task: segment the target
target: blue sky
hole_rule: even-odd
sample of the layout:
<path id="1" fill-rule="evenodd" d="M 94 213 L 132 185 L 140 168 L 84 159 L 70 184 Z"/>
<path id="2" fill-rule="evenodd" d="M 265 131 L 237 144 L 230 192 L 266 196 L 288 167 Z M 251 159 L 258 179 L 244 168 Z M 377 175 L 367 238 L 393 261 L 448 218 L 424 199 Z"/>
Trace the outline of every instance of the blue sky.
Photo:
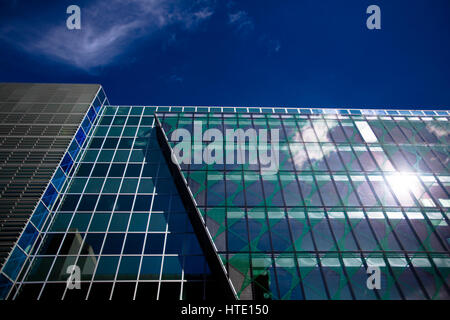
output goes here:
<path id="1" fill-rule="evenodd" d="M 157 105 L 207 105 L 400 108 L 449 109 L 450 98 L 450 0 L 349 0 L 237 1 L 205 0 L 198 1 L 164 0 L 89 0 L 49 1 L 1 0 L 0 8 L 0 81 L 102 83 L 112 104 Z M 66 9 L 71 3 L 81 7 L 81 30 L 67 30 L 66 25 Z M 376 3 L 381 9 L 381 30 L 367 30 L 366 25 L 366 7 Z"/>

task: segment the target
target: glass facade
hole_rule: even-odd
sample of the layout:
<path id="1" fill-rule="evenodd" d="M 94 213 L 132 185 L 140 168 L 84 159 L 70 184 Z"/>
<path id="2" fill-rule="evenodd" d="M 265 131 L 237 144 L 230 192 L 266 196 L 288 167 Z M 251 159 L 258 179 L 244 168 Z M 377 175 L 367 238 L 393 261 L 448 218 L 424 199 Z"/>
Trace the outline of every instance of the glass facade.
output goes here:
<path id="1" fill-rule="evenodd" d="M 0 270 L 0 298 L 4 297 L 14 282 L 27 256 L 37 239 L 47 212 L 70 171 L 73 162 L 72 159 L 79 150 L 79 142 L 73 141 L 74 135 L 78 135 L 91 126 L 90 120 L 100 109 L 106 98 L 100 85 L 2 83 L 0 87 Z M 9 263 L 4 263 L 7 258 Z"/>
<path id="2" fill-rule="evenodd" d="M 206 290 L 211 291 L 214 281 L 180 199 L 154 134 L 154 122 L 153 113 L 156 108 L 130 107 L 106 107 L 101 110 L 102 115 L 74 162 L 74 174 L 66 181 L 59 197 L 60 201 L 52 209 L 53 218 L 41 234 L 42 242 L 30 256 L 28 264 L 10 297 L 14 299 L 155 299 L 180 299 L 187 295 L 203 300 Z M 79 265 L 81 273 L 81 290 L 68 290 L 65 285 L 69 275 L 66 271 L 69 265 Z M 215 292 L 209 292 L 207 296 L 213 296 Z"/>
<path id="3" fill-rule="evenodd" d="M 47 221 L 39 229 L 39 242 L 31 248 L 10 287 L 3 286 L 3 299 L 208 299 L 222 296 L 216 289 L 218 279 L 204 251 L 185 202 L 191 200 L 202 216 L 202 229 L 212 238 L 213 247 L 237 297 L 243 299 L 449 299 L 450 269 L 449 188 L 448 111 L 268 108 L 104 106 L 98 112 L 70 165 L 70 173 L 65 180 L 52 179 L 52 186 L 59 191 L 40 200 L 49 212 Z M 194 121 L 201 121 L 204 130 L 212 128 L 224 132 L 228 129 L 279 129 L 279 140 L 274 150 L 279 154 L 279 168 L 274 174 L 261 174 L 262 162 L 237 164 L 203 163 L 182 164 L 175 168 L 184 177 L 185 189 L 180 188 L 158 130 L 162 133 L 172 149 L 181 141 L 172 136 L 174 129 L 185 129 L 194 138 Z M 81 290 L 67 289 L 68 268 L 72 264 L 81 269 Z M 372 290 L 367 287 L 368 267 L 381 269 L 381 289 Z M 249 141 L 244 149 L 234 148 L 235 155 L 248 159 L 257 146 Z M 205 149 L 212 139 L 204 136 L 200 146 L 191 141 L 193 155 Z M 24 232 L 18 242 L 25 243 L 31 233 Z M 231 152 L 224 144 L 223 160 Z M 186 189 L 192 194 L 193 200 L 186 196 Z"/>
<path id="4" fill-rule="evenodd" d="M 225 152 L 215 155 L 214 163 L 181 163 L 179 167 L 203 217 L 204 227 L 209 231 L 239 299 L 449 299 L 450 231 L 448 226 L 449 190 L 449 129 L 447 117 L 415 116 L 412 110 L 410 116 L 399 116 L 402 112 L 393 111 L 397 116 L 339 112 L 332 110 L 306 113 L 295 109 L 281 109 L 279 114 L 261 112 L 255 113 L 226 113 L 218 112 L 157 113 L 161 125 L 172 149 L 184 140 L 173 134 L 174 130 L 182 128 L 189 132 L 192 158 L 214 141 L 204 135 L 200 145 L 195 142 L 195 122 L 201 123 L 202 130 L 215 129 L 224 133 L 229 129 L 257 130 L 268 128 L 279 129 L 279 140 L 275 150 L 279 155 L 279 170 L 271 174 L 262 174 L 263 162 L 237 164 L 227 162 L 227 156 L 237 160 L 239 152 L 244 159 L 249 159 L 258 147 L 255 141 L 248 141 L 244 147 L 219 139 L 215 140 Z M 378 267 L 381 272 L 381 290 L 370 290 L 366 284 L 368 267 Z"/>

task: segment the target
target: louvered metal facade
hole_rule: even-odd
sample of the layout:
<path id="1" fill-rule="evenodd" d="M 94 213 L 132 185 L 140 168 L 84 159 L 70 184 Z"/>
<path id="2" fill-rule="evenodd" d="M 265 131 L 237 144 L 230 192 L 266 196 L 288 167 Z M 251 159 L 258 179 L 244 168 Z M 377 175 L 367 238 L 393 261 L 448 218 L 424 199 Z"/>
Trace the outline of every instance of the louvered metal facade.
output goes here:
<path id="1" fill-rule="evenodd" d="M 44 191 L 82 120 L 100 88 L 100 85 L 92 84 L 87 85 L 71 84 L 47 84 L 3 83 L 0 87 L 0 269 L 8 256 Z"/>

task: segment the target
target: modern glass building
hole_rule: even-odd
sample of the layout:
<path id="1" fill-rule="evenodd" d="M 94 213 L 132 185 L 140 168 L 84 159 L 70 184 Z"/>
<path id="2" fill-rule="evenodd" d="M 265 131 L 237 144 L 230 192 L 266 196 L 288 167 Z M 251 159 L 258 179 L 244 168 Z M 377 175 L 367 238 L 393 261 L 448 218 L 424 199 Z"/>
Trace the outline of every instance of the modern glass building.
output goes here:
<path id="1" fill-rule="evenodd" d="M 172 166 L 187 193 L 191 193 L 205 229 L 214 242 L 213 248 L 218 254 L 237 297 L 243 299 L 449 299 L 450 269 L 449 255 L 450 231 L 448 224 L 449 192 L 449 127 L 446 112 L 375 110 L 211 108 L 207 110 L 157 113 L 163 139 L 173 151 L 187 139 L 193 161 Z M 249 159 L 260 146 L 250 139 L 246 145 L 236 145 L 237 140 L 227 141 L 219 134 L 213 138 L 205 134 L 199 135 L 198 127 L 224 133 L 239 128 L 247 132 L 268 128 L 279 130 L 277 144 L 271 151 L 279 154 L 278 170 L 264 173 L 262 158 L 252 164 Z M 371 290 L 367 285 L 368 267 L 376 267 L 381 273 L 380 290 Z M 208 146 L 217 142 L 223 151 L 215 154 L 214 161 L 206 161 Z M 242 155 L 243 164 L 228 163 L 229 154 L 233 160 Z M 191 133 L 180 140 L 179 128 Z M 203 152 L 203 163 L 194 158 Z"/>
<path id="2" fill-rule="evenodd" d="M 63 159 L 70 158 L 69 165 L 62 160 L 0 273 L 0 296 L 4 299 L 225 299 L 283 299 L 292 300 L 315 299 L 450 299 L 449 156 L 449 113 L 445 111 L 279 108 L 117 106 L 101 105 L 87 118 L 90 125 L 78 128 L 79 133 L 73 136 L 78 149 L 68 149 Z M 265 171 L 266 162 L 258 155 L 260 135 L 255 141 L 247 137 L 244 145 L 225 140 L 225 130 L 242 129 L 244 134 L 262 129 L 277 129 L 277 141 L 271 133 L 268 146 L 272 153 L 279 155 L 276 170 Z M 186 163 L 171 160 L 183 141 L 196 161 Z M 80 289 L 68 289 L 67 282 L 72 264 L 80 268 Z M 372 268 L 380 271 L 380 289 L 374 289 L 366 284 Z M 223 153 L 209 153 L 216 161 L 202 157 L 212 142 L 223 147 Z M 203 132 L 210 128 L 223 133 L 223 139 L 197 133 L 198 124 Z M 226 162 L 231 152 L 234 158 L 249 159 L 256 154 L 256 161 Z M 178 128 L 189 134 L 190 140 L 175 133 Z"/>
<path id="3" fill-rule="evenodd" d="M 71 155 L 63 157 L 68 148 L 73 155 L 77 148 L 76 142 L 71 142 L 81 123 L 86 130 L 86 120 L 82 122 L 88 112 L 91 117 L 95 110 L 99 111 L 102 103 L 96 97 L 105 100 L 100 85 L 53 84 L 0 83 L 0 268 L 4 266 L 4 261 L 12 251 L 25 225 L 29 226 L 27 231 L 38 232 L 30 226 L 36 227 L 36 221 L 28 224 L 29 219 L 54 173 L 57 180 L 62 178 L 67 172 L 59 170 L 55 173 L 59 163 L 64 169 Z M 11 260 L 22 255 L 26 255 L 29 249 L 24 237 L 19 244 L 20 249 L 15 250 Z M 11 264 L 4 269 L 6 273 L 11 272 Z M 57 187 L 58 183 L 54 179 L 53 185 Z"/>

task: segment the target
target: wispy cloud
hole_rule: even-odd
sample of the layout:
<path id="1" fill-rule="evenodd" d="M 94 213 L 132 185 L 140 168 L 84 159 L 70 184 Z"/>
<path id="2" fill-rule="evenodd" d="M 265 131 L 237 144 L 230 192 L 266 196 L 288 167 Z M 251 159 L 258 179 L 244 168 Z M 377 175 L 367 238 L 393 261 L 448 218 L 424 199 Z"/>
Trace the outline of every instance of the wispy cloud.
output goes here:
<path id="1" fill-rule="evenodd" d="M 233 1 L 227 2 L 227 12 L 228 24 L 234 28 L 236 32 L 242 35 L 246 36 L 250 35 L 253 31 L 257 31 L 255 25 L 254 19 L 249 15 L 247 11 L 238 8 L 237 4 Z M 269 38 L 267 35 L 264 34 L 258 37 L 259 45 L 263 47 L 266 51 L 268 56 L 270 56 L 279 52 L 281 48 L 281 44 L 279 40 Z"/>
<path id="2" fill-rule="evenodd" d="M 168 81 L 171 82 L 178 83 L 182 83 L 184 80 L 185 79 L 181 76 L 176 74 L 172 74 L 168 77 Z"/>
<path id="3" fill-rule="evenodd" d="M 228 23 L 231 25 L 235 26 L 236 30 L 240 32 L 246 32 L 250 31 L 254 29 L 254 25 L 253 21 L 249 16 L 247 12 L 242 10 L 238 10 L 240 11 L 232 12 L 228 13 Z"/>
<path id="4" fill-rule="evenodd" d="M 270 55 L 276 53 L 278 53 L 280 51 L 281 47 L 280 41 L 276 40 L 268 40 L 267 47 L 269 56 Z"/>
<path id="5" fill-rule="evenodd" d="M 269 38 L 267 35 L 262 35 L 259 39 L 260 44 L 266 49 L 268 57 L 269 56 L 270 56 L 277 53 L 281 50 L 281 44 L 279 40 Z"/>
<path id="6" fill-rule="evenodd" d="M 214 2 L 210 0 L 201 0 L 189 2 L 184 2 L 180 0 L 131 0 L 127 1 L 115 0 L 104 1 L 96 0 L 81 8 L 81 30 L 68 30 L 64 24 L 52 25 L 37 29 L 34 25 L 13 24 L 0 29 L 0 38 L 30 53 L 44 55 L 86 70 L 110 64 L 120 55 L 125 52 L 131 43 L 140 38 L 151 36 L 169 26 L 177 25 L 186 30 L 193 30 L 201 23 L 211 17 L 214 12 Z"/>

